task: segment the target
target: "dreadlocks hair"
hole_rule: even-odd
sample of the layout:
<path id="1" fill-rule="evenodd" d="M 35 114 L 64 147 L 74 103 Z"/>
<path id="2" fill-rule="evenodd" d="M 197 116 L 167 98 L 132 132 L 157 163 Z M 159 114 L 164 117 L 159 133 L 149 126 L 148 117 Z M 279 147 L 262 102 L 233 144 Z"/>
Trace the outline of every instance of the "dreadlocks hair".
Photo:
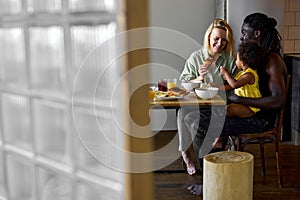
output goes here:
<path id="1" fill-rule="evenodd" d="M 255 70 L 265 65 L 265 52 L 264 50 L 257 42 L 253 41 L 248 41 L 244 43 L 242 43 L 240 44 L 238 50 L 238 55 L 240 60 L 247 66 L 254 70 Z"/>
<path id="2" fill-rule="evenodd" d="M 261 40 L 261 45 L 265 50 L 265 51 L 269 53 L 271 52 L 275 52 L 279 53 L 282 47 L 282 38 L 279 33 L 277 29 L 274 27 L 277 25 L 277 21 L 273 18 L 271 18 L 264 14 L 260 13 L 254 13 L 249 15 L 244 19 L 244 23 L 248 24 L 249 26 L 255 30 L 259 30 L 261 32 L 262 42 Z"/>

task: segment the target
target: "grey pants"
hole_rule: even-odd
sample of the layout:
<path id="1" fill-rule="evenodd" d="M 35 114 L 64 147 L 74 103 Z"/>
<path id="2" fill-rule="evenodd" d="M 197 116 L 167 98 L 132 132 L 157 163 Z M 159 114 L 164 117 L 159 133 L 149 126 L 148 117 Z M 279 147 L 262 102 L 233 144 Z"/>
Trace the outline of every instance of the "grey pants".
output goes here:
<path id="1" fill-rule="evenodd" d="M 195 136 L 196 132 L 191 130 L 191 126 L 188 122 L 186 125 L 185 121 L 186 115 L 190 113 L 195 113 L 195 115 L 199 115 L 200 113 L 198 108 L 183 107 L 178 110 L 177 117 L 178 134 L 179 140 L 179 145 L 178 150 L 181 151 L 186 151 L 192 143 L 193 140 Z M 195 135 L 192 135 L 193 134 Z"/>
<path id="2" fill-rule="evenodd" d="M 202 158 L 211 151 L 213 147 L 212 144 L 216 138 L 220 136 L 223 126 L 225 118 L 225 107 L 213 106 L 209 108 L 181 108 L 179 109 L 177 118 L 179 142 L 179 146 L 178 151 L 186 151 L 192 142 L 198 162 L 201 168 L 200 158 Z"/>
<path id="3" fill-rule="evenodd" d="M 264 119 L 255 116 L 247 118 L 227 117 L 226 115 L 225 106 L 223 109 L 220 107 L 213 107 L 209 109 L 197 111 L 193 111 L 186 114 L 184 118 L 185 125 L 190 131 L 193 136 L 193 147 L 197 156 L 196 156 L 201 170 L 202 158 L 212 151 L 212 144 L 217 137 L 222 136 L 222 143 L 223 149 L 227 143 L 228 136 L 238 136 L 239 134 L 256 132 L 260 131 L 264 131 L 270 128 L 270 124 Z"/>

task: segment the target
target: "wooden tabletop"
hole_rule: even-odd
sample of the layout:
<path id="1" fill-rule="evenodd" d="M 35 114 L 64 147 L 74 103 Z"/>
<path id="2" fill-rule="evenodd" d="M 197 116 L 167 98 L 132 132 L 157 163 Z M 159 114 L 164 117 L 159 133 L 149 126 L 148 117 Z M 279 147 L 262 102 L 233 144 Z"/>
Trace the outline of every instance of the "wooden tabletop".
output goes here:
<path id="1" fill-rule="evenodd" d="M 195 93 L 190 93 L 181 99 L 165 100 L 160 100 L 156 98 L 153 98 L 155 99 L 149 101 L 151 108 L 155 108 L 156 106 L 160 107 L 162 106 L 166 108 L 170 107 L 170 108 L 186 106 L 213 106 L 211 105 L 221 106 L 226 105 L 226 102 L 218 95 L 211 99 L 201 99 L 197 97 Z"/>

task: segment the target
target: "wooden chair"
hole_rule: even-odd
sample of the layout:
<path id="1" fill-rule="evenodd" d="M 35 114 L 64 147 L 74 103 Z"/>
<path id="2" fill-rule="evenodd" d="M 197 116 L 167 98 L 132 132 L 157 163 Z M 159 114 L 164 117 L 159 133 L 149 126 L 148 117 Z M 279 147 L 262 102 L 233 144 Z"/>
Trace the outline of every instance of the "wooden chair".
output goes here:
<path id="1" fill-rule="evenodd" d="M 277 170 L 279 187 L 282 187 L 282 179 L 280 166 L 280 162 L 279 149 L 281 138 L 281 130 L 283 122 L 285 108 L 285 104 L 281 109 L 276 122 L 276 126 L 273 128 L 265 132 L 260 133 L 256 133 L 242 134 L 238 136 L 237 145 L 237 150 L 240 151 L 244 151 L 244 148 L 249 144 L 254 144 L 251 142 L 256 141 L 258 141 L 260 145 L 261 162 L 262 166 L 262 175 L 265 176 L 265 163 L 264 150 L 264 146 L 265 142 L 270 141 L 272 141 L 274 145 L 276 157 Z M 286 83 L 286 87 L 287 91 L 288 91 L 290 83 L 290 75 L 288 75 Z M 230 140 L 234 140 L 231 137 Z"/>

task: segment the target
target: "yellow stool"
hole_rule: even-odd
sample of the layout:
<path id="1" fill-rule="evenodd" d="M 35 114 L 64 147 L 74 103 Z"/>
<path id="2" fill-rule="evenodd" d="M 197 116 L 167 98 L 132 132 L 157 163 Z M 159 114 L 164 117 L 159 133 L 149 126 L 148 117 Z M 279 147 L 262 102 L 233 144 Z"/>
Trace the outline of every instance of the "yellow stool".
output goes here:
<path id="1" fill-rule="evenodd" d="M 203 197 L 204 200 L 222 200 L 226 199 L 235 200 L 253 200 L 253 179 L 254 163 L 254 159 L 253 155 L 245 152 L 233 151 L 223 151 L 220 152 L 209 154 L 204 157 Z"/>

